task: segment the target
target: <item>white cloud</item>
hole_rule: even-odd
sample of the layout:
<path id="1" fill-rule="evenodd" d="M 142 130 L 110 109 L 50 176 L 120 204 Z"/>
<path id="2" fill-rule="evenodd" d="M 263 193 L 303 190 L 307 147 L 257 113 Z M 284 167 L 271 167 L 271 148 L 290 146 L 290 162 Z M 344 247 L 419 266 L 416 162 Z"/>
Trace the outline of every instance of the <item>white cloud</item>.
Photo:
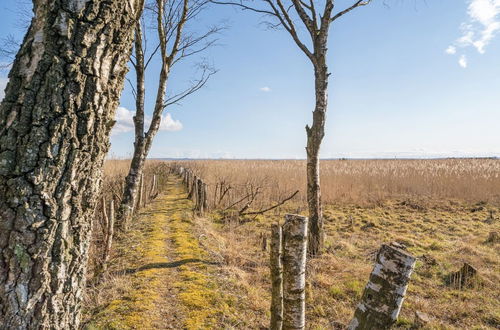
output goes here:
<path id="1" fill-rule="evenodd" d="M 457 47 L 464 48 L 472 46 L 481 54 L 485 54 L 486 48 L 500 30 L 500 0 L 469 0 L 469 4 L 467 12 L 469 20 L 461 25 L 462 36 L 457 39 L 454 44 L 447 48 L 446 53 L 454 55 L 457 51 Z M 461 59 L 458 63 L 462 66 L 463 61 Z"/>
<path id="2" fill-rule="evenodd" d="M 133 119 L 135 112 L 129 110 L 123 107 L 118 107 L 115 116 L 116 123 L 115 124 L 112 131 L 112 134 L 118 134 L 128 132 L 134 130 L 134 124 Z"/>
<path id="3" fill-rule="evenodd" d="M 461 67 L 463 68 L 467 68 L 467 59 L 465 55 L 461 55 L 461 57 L 460 57 L 458 62 Z"/>
<path id="4" fill-rule="evenodd" d="M 271 88 L 266 86 L 265 87 L 261 87 L 260 90 L 260 91 L 265 92 L 270 92 L 271 90 Z"/>
<path id="5" fill-rule="evenodd" d="M 163 131 L 178 131 L 182 129 L 183 127 L 182 123 L 178 120 L 175 120 L 172 118 L 170 113 L 168 113 L 164 116 L 163 116 L 160 124 L 160 128 L 159 129 Z"/>
<path id="6" fill-rule="evenodd" d="M 0 101 L 2 101 L 5 95 L 5 91 L 4 91 L 6 87 L 8 80 L 7 78 L 1 78 L 0 76 Z"/>
<path id="7" fill-rule="evenodd" d="M 112 133 L 114 135 L 129 132 L 134 130 L 134 122 L 133 118 L 136 113 L 123 107 L 119 107 L 116 112 L 115 117 L 116 122 L 113 128 Z M 170 113 L 165 114 L 162 118 L 159 129 L 161 131 L 180 131 L 183 127 L 182 123 L 178 120 L 173 119 Z M 145 124 L 147 130 L 151 122 L 151 117 L 147 116 L 145 118 Z"/>
<path id="8" fill-rule="evenodd" d="M 446 50 L 445 52 L 448 54 L 452 54 L 450 55 L 456 54 L 456 47 L 454 46 L 449 46 Z"/>

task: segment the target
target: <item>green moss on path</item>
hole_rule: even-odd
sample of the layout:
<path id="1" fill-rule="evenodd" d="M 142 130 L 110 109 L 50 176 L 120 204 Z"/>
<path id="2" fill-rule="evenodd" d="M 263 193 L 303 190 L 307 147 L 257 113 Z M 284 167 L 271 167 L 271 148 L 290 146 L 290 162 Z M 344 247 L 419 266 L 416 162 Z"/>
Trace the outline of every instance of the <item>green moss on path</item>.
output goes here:
<path id="1" fill-rule="evenodd" d="M 186 193 L 178 178 L 170 177 L 167 186 L 166 193 L 159 197 L 140 213 L 130 231 L 118 240 L 110 270 L 117 275 L 103 284 L 103 291 L 114 292 L 113 298 L 97 308 L 87 325 L 86 329 L 170 329 L 175 328 L 196 329 L 219 328 L 220 321 L 234 314 L 218 289 L 217 280 L 217 265 L 210 260 L 207 252 L 201 247 L 197 238 L 193 233 L 195 219 L 192 210 L 192 202 L 186 199 Z"/>

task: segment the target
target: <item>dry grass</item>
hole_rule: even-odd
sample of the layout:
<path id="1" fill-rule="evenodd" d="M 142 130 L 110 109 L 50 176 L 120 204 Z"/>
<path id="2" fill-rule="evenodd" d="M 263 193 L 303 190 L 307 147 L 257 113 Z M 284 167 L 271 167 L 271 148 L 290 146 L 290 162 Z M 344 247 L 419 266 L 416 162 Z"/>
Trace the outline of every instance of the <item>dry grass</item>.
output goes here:
<path id="1" fill-rule="evenodd" d="M 95 277 L 99 276 L 100 267 L 102 260 L 104 245 L 105 227 L 103 219 L 103 201 L 109 210 L 109 202 L 113 199 L 116 212 L 120 204 L 123 188 L 124 181 L 129 169 L 130 164 L 130 160 L 107 160 L 104 165 L 101 193 L 98 199 L 92 223 L 93 228 L 91 244 L 90 243 L 87 277 L 92 281 Z M 159 187 L 164 186 L 165 174 L 167 169 L 164 162 L 156 161 L 147 161 L 144 169 L 145 187 L 146 192 L 150 191 L 151 182 L 153 174 L 157 174 Z M 114 225 L 119 229 L 120 222 Z"/>
<path id="2" fill-rule="evenodd" d="M 374 255 L 382 243 L 396 241 L 405 244 L 411 253 L 419 257 L 398 325 L 399 329 L 413 326 L 414 311 L 421 311 L 432 316 L 431 329 L 492 329 L 500 327 L 500 286 L 500 260 L 498 243 L 486 243 L 489 232 L 500 231 L 500 160 L 462 160 L 443 160 L 329 161 L 323 162 L 322 182 L 325 207 L 326 250 L 321 257 L 309 261 L 308 268 L 307 319 L 309 329 L 329 329 L 348 324 L 372 268 Z M 199 230 L 206 238 L 201 242 L 221 262 L 225 290 L 237 298 L 236 304 L 242 320 L 239 329 L 254 329 L 267 326 L 269 319 L 270 288 L 267 252 L 261 251 L 261 235 L 269 235 L 271 223 L 281 221 L 286 212 L 305 212 L 303 195 L 293 202 L 262 216 L 237 219 L 220 210 L 224 204 L 204 219 L 198 219 Z M 184 161 L 183 166 L 193 169 L 212 186 L 210 198 L 214 197 L 213 186 L 223 181 L 235 188 L 226 205 L 246 194 L 250 186 L 262 186 L 264 191 L 253 206 L 258 209 L 263 205 L 269 205 L 305 184 L 303 177 L 303 161 Z M 446 276 L 460 268 L 463 262 L 468 262 L 478 269 L 484 286 L 461 291 L 446 287 Z"/>
<path id="3" fill-rule="evenodd" d="M 425 312 L 432 317 L 431 329 L 500 329 L 500 286 L 500 268 L 499 243 L 486 243 L 490 231 L 500 232 L 500 161 L 488 159 L 445 160 L 323 161 L 322 176 L 326 238 L 326 248 L 322 256 L 309 261 L 307 280 L 307 329 L 330 329 L 346 324 L 350 319 L 372 268 L 374 254 L 382 243 L 396 241 L 405 244 L 411 252 L 419 258 L 398 323 L 398 328 L 412 328 L 414 311 Z M 235 312 L 227 313 L 221 310 L 215 328 L 260 329 L 268 326 L 269 316 L 270 286 L 268 264 L 268 252 L 261 249 L 261 236 L 269 234 L 270 223 L 282 221 L 284 213 L 291 212 L 306 213 L 304 195 L 264 215 L 246 218 L 227 217 L 228 213 L 220 211 L 258 186 L 262 191 L 251 208 L 256 209 L 271 205 L 297 189 L 304 190 L 304 161 L 238 161 L 215 160 L 211 161 L 185 161 L 182 166 L 191 168 L 209 184 L 209 201 L 213 207 L 215 203 L 215 189 L 222 182 L 232 187 L 228 195 L 218 207 L 205 217 L 193 222 L 195 232 L 190 239 L 197 240 L 210 259 L 219 262 L 217 285 L 224 300 L 220 302 Z M 464 290 L 458 290 L 447 287 L 445 279 L 448 274 L 459 269 L 463 262 L 468 262 L 479 270 L 482 286 Z M 113 183 L 112 175 L 120 172 L 126 161 L 117 161 L 106 169 L 108 181 Z M 128 284 L 115 279 L 109 282 L 109 295 L 119 295 L 121 284 L 125 289 Z M 189 310 L 189 301 L 181 301 L 176 310 Z M 233 314 L 239 315 L 236 323 Z M 187 240 L 183 240 L 187 244 L 195 244 Z"/>
<path id="4" fill-rule="evenodd" d="M 322 199 L 326 204 L 345 203 L 362 205 L 377 204 L 386 200 L 414 198 L 432 201 L 447 199 L 456 199 L 471 202 L 485 201 L 491 203 L 500 204 L 500 159 L 444 159 L 442 160 L 326 160 L 321 162 Z M 209 199 L 212 205 L 216 186 L 222 182 L 232 185 L 232 197 L 227 200 L 234 200 L 239 196 L 244 196 L 249 186 L 262 187 L 263 192 L 258 198 L 255 205 L 265 205 L 282 199 L 298 189 L 300 193 L 295 200 L 305 203 L 305 161 L 283 160 L 202 160 L 177 162 L 192 169 L 209 184 Z"/>

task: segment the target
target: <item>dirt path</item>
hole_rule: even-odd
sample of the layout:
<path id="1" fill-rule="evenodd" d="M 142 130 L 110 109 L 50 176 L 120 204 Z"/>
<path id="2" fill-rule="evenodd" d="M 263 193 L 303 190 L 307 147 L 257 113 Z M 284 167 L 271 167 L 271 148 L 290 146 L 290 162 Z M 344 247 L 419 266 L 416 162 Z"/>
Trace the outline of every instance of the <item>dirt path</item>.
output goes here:
<path id="1" fill-rule="evenodd" d="M 99 293 L 105 302 L 92 317 L 86 328 L 91 329 L 202 329 L 213 328 L 228 315 L 232 313 L 230 306 L 226 303 L 217 283 L 217 264 L 210 259 L 209 255 L 200 245 L 194 229 L 194 220 L 191 201 L 186 199 L 186 194 L 178 178 L 170 177 L 166 193 L 159 197 L 140 213 L 131 231 L 116 244 L 114 261 L 110 266 L 110 276 Z"/>

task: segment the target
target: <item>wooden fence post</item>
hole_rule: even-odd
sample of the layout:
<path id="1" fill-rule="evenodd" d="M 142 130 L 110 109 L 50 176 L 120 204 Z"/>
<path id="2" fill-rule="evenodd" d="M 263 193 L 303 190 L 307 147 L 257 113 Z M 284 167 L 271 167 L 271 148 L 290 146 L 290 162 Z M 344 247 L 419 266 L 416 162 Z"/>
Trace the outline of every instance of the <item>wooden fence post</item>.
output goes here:
<path id="1" fill-rule="evenodd" d="M 358 305 L 348 329 L 389 329 L 397 320 L 404 298 L 410 278 L 412 272 L 416 262 L 416 258 L 405 251 L 394 246 L 383 244 L 378 253 L 376 259 L 376 263 L 370 277 L 369 281 L 364 290 L 361 301 Z"/>
<path id="2" fill-rule="evenodd" d="M 143 183 L 143 173 L 141 173 L 139 185 L 138 199 L 136 205 L 136 211 L 140 211 L 138 210 L 142 207 L 143 193 L 144 184 Z"/>
<path id="3" fill-rule="evenodd" d="M 203 204 L 202 202 L 203 209 L 204 211 L 208 210 L 208 196 L 207 198 L 208 193 L 207 184 L 203 182 L 202 184 L 203 190 L 203 200 L 202 198 Z"/>
<path id="4" fill-rule="evenodd" d="M 156 197 L 155 193 L 156 187 L 156 176 L 157 175 L 153 174 L 151 187 L 150 191 L 149 196 L 150 199 L 154 199 Z"/>
<path id="5" fill-rule="evenodd" d="M 105 244 L 105 248 L 103 258 L 103 264 L 102 268 L 104 272 L 106 270 L 110 255 L 114 233 L 114 226 L 115 216 L 114 207 L 114 203 L 113 199 L 111 199 L 110 204 L 110 208 L 109 215 L 107 223 L 107 232 Z"/>
<path id="6" fill-rule="evenodd" d="M 283 286 L 284 296 L 283 329 L 305 329 L 305 278 L 307 245 L 307 236 L 308 218 L 303 216 L 287 214 L 285 217 L 285 222 L 282 228 L 283 234 Z"/>
<path id="7" fill-rule="evenodd" d="M 199 214 L 202 215 L 204 211 L 203 206 L 204 202 L 203 185 L 203 181 L 199 178 L 198 177 L 197 188 L 198 188 L 197 195 L 196 207 L 195 207 Z"/>
<path id="8" fill-rule="evenodd" d="M 282 254 L 282 228 L 277 224 L 273 224 L 271 227 L 270 254 L 270 268 L 272 288 L 271 308 L 270 309 L 271 313 L 270 330 L 281 330 L 283 322 L 283 277 Z"/>
<path id="9" fill-rule="evenodd" d="M 188 199 L 192 199 L 194 203 L 196 201 L 197 191 L 198 191 L 197 184 L 198 180 L 196 175 L 194 175 L 193 180 L 191 187 L 191 191 L 190 189 L 188 196 Z"/>

